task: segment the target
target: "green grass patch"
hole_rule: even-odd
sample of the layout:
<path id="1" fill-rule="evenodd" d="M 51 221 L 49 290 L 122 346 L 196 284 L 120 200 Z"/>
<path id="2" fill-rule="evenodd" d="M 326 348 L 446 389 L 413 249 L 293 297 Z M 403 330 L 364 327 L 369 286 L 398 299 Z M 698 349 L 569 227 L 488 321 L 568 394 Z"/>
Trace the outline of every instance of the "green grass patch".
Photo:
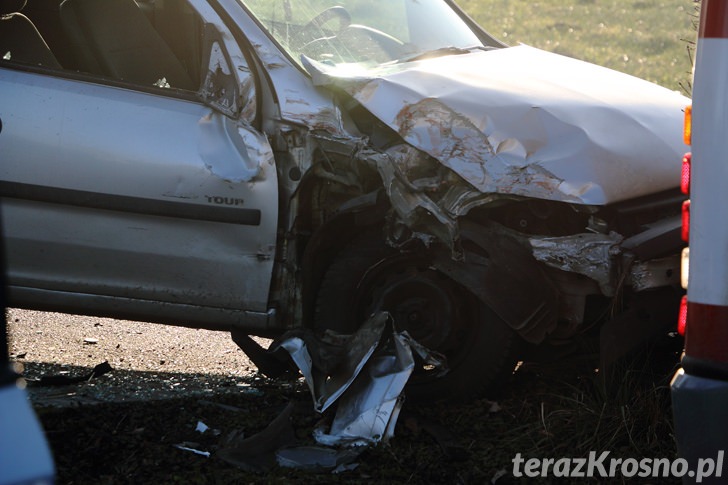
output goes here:
<path id="1" fill-rule="evenodd" d="M 510 45 L 522 43 L 604 66 L 655 82 L 668 88 L 688 93 L 691 78 L 692 62 L 691 54 L 696 36 L 696 3 L 691 0 L 459 0 L 459 4 L 481 25 L 493 35 Z"/>

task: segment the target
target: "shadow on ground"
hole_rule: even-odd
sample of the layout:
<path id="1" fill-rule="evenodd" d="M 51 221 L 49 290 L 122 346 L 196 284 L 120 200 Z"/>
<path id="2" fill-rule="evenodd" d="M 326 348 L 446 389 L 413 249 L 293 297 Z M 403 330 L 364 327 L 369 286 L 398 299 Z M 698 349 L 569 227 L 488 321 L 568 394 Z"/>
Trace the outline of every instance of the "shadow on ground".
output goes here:
<path id="1" fill-rule="evenodd" d="M 314 414 L 308 390 L 302 381 L 277 382 L 254 376 L 246 377 L 213 375 L 114 371 L 85 383 L 47 388 L 29 386 L 30 394 L 46 431 L 56 461 L 59 484 L 194 483 L 490 483 L 496 478 L 498 484 L 521 483 L 511 475 L 515 453 L 528 457 L 582 457 L 593 451 L 609 450 L 612 456 L 675 458 L 668 385 L 677 357 L 669 352 L 645 365 L 629 368 L 619 389 L 607 396 L 599 386 L 590 359 L 565 359 L 556 363 L 522 365 L 497 400 L 480 400 L 464 404 L 439 403 L 426 406 L 405 405 L 392 441 L 362 453 L 355 469 L 338 475 L 275 467 L 264 473 L 250 473 L 221 460 L 217 453 L 229 434 L 242 432 L 248 437 L 264 429 L 290 403 L 294 404 L 291 422 L 299 445 L 312 444 L 311 431 L 320 417 Z M 71 375 L 83 375 L 91 369 L 25 363 L 30 378 L 66 371 Z M 175 445 L 210 453 L 209 457 L 175 447 Z M 195 429 L 201 421 L 208 428 L 203 434 Z"/>

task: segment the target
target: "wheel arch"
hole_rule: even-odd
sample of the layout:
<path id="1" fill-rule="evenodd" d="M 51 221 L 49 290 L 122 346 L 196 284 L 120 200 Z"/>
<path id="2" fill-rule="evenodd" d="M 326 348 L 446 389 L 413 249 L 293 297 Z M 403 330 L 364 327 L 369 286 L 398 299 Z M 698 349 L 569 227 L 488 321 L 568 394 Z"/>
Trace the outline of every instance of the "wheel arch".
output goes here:
<path id="1" fill-rule="evenodd" d="M 515 333 L 495 312 L 472 293 L 463 291 L 460 282 L 444 274 L 432 265 L 434 252 L 432 246 L 410 245 L 401 252 L 389 246 L 376 231 L 369 231 L 352 240 L 339 252 L 325 272 L 316 300 L 314 329 L 318 331 L 329 329 L 341 333 L 350 334 L 373 312 L 384 310 L 390 312 L 398 329 L 408 331 L 418 342 L 447 357 L 449 370 L 446 374 L 434 372 L 423 362 L 417 364 L 407 388 L 408 399 L 424 402 L 446 399 L 463 400 L 497 391 L 511 373 L 519 345 Z M 450 254 L 444 247 L 441 252 Z"/>
<path id="2" fill-rule="evenodd" d="M 383 228 L 386 215 L 389 207 L 382 192 L 376 191 L 362 196 L 356 197 L 339 207 L 336 214 L 324 223 L 315 228 L 305 244 L 300 259 L 300 282 L 302 290 L 302 306 L 303 326 L 312 327 L 317 295 L 323 276 L 339 252 L 355 238 L 374 230 L 378 227 Z M 301 196 L 307 202 L 301 206 L 311 207 L 311 199 L 316 188 L 312 187 Z"/>
<path id="3" fill-rule="evenodd" d="M 558 323 L 558 291 L 531 252 L 511 231 L 494 222 L 461 218 L 458 222 L 464 254 L 463 261 L 453 260 L 451 251 L 443 246 L 433 246 L 433 265 L 440 271 L 475 295 L 526 341 L 533 344 L 541 343 Z M 314 228 L 311 220 L 304 224 L 313 228 L 300 257 L 303 326 L 312 326 L 319 287 L 327 270 L 341 250 L 355 238 L 379 229 L 383 240 L 386 217 L 390 207 L 383 189 L 349 199 L 335 210 L 333 216 Z M 325 180 L 319 180 L 306 184 L 306 189 L 299 193 L 301 213 L 311 213 L 316 191 Z"/>
<path id="4" fill-rule="evenodd" d="M 510 327 L 529 343 L 538 344 L 556 327 L 558 319 L 558 292 L 528 249 L 506 229 L 495 223 L 478 223 L 464 219 L 460 223 L 460 234 L 464 252 L 464 260 L 454 261 L 445 250 L 435 255 L 434 266 L 467 289 L 488 306 Z"/>

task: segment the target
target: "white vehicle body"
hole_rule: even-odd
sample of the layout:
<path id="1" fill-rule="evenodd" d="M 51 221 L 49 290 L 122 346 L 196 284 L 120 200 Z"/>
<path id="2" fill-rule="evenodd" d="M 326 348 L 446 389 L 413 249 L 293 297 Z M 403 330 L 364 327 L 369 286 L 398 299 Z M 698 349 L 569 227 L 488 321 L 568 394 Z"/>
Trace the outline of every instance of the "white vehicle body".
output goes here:
<path id="1" fill-rule="evenodd" d="M 723 219 L 724 208 L 728 206 L 728 192 L 725 185 L 728 180 L 728 29 L 728 10 L 724 1 L 704 0 L 702 5 L 693 84 L 692 123 L 687 127 L 691 135 L 692 159 L 689 182 L 690 188 L 689 215 L 685 222 L 689 235 L 689 265 L 684 330 L 686 339 L 682 367 L 676 374 L 671 385 L 676 434 L 680 455 L 689 460 L 693 470 L 700 460 L 712 452 L 728 448 L 728 414 L 726 410 L 728 403 L 728 226 Z M 714 477 L 704 483 L 725 483 L 725 477 Z M 685 484 L 694 482 L 694 477 L 684 477 Z"/>

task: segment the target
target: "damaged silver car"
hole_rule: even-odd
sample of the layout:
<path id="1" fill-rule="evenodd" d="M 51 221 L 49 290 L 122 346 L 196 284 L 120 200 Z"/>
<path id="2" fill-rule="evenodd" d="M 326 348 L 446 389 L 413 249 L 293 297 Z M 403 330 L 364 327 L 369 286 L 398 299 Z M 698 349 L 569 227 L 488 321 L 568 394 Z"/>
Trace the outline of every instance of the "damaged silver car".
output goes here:
<path id="1" fill-rule="evenodd" d="M 255 347 L 247 335 L 278 336 L 295 327 L 352 334 L 373 313 L 388 310 L 398 330 L 447 357 L 448 373 L 420 361 L 408 385 L 408 397 L 467 397 L 488 389 L 528 352 L 557 349 L 600 327 L 603 349 L 609 356 L 672 320 L 659 314 L 676 299 L 681 242 L 679 181 L 683 96 L 647 82 L 597 66 L 525 46 L 508 47 L 490 36 L 450 0 L 19 0 L 0 3 L 0 184 L 7 240 L 11 304 L 17 306 L 227 330 L 265 371 L 268 354 Z"/>

